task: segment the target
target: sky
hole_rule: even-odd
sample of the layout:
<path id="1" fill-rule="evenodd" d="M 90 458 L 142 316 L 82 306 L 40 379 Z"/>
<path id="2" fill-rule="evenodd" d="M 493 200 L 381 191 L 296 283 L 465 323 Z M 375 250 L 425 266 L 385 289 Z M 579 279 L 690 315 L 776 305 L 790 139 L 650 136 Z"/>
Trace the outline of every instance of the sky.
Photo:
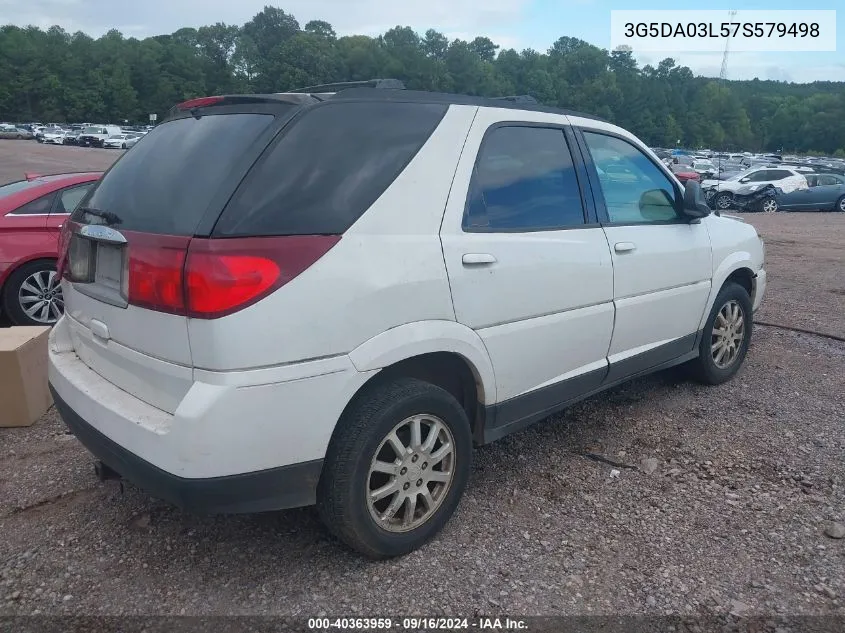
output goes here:
<path id="1" fill-rule="evenodd" d="M 296 17 L 302 26 L 311 19 L 326 20 L 341 35 L 357 34 L 378 35 L 397 25 L 410 26 L 419 32 L 434 28 L 452 38 L 471 39 L 477 35 L 487 36 L 504 48 L 532 48 L 543 53 L 560 36 L 578 37 L 602 48 L 610 47 L 610 12 L 614 9 L 665 9 L 702 8 L 726 11 L 733 9 L 796 9 L 796 0 L 710 0 L 706 3 L 679 3 L 675 0 L 640 0 L 634 5 L 628 0 L 286 0 L 282 2 L 269 0 L 0 0 L 0 24 L 35 25 L 44 28 L 57 24 L 70 32 L 81 30 L 96 37 L 115 27 L 126 36 L 139 38 L 172 32 L 183 27 L 197 27 L 211 23 L 243 24 L 267 4 L 278 6 Z M 822 80 L 845 81 L 845 5 L 839 0 L 812 0 L 804 9 L 837 9 L 837 52 L 767 53 L 733 52 L 729 58 L 727 74 L 728 79 L 768 79 L 799 82 Z M 718 77 L 722 62 L 722 52 L 692 53 L 681 51 L 669 53 L 640 53 L 634 52 L 639 62 L 655 64 L 665 57 L 672 57 L 680 64 L 688 66 L 697 74 Z"/>

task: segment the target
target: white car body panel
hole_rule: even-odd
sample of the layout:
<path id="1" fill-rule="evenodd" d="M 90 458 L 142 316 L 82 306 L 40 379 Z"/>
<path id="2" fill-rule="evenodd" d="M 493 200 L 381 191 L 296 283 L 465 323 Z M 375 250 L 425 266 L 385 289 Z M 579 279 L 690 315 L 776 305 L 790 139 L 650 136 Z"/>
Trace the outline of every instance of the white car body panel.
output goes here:
<path id="1" fill-rule="evenodd" d="M 483 341 L 475 331 L 455 321 L 442 320 L 413 322 L 389 329 L 363 343 L 349 354 L 349 358 L 359 371 L 365 372 L 383 368 L 413 357 L 436 352 L 453 352 L 464 358 L 471 368 L 479 389 L 479 403 L 493 403 L 497 401 L 495 375 L 488 351 Z"/>
<path id="2" fill-rule="evenodd" d="M 609 226 L 604 229 L 610 246 L 614 273 L 614 299 L 616 306 L 616 318 L 613 340 L 609 352 L 611 356 L 646 345 L 695 333 L 709 292 L 712 267 L 710 240 L 706 227 L 700 224 Z M 614 245 L 619 243 L 633 243 L 636 249 L 626 252 L 616 252 Z"/>
<path id="3" fill-rule="evenodd" d="M 497 379 L 497 400 L 502 401 L 528 392 L 557 378 L 603 362 L 613 327 L 613 272 L 605 236 L 600 228 L 581 228 L 523 233 L 469 233 L 461 228 L 468 191 L 477 154 L 485 134 L 491 125 L 504 121 L 546 122 L 567 125 L 566 116 L 536 112 L 520 112 L 517 118 L 510 109 L 484 108 L 479 110 L 466 141 L 454 178 L 441 232 L 441 238 L 457 321 L 477 331 L 488 349 Z M 497 261 L 489 266 L 465 265 L 462 258 L 469 254 L 492 255 Z"/>
<path id="4" fill-rule="evenodd" d="M 248 373 L 239 375 L 241 384 L 232 384 L 228 376 L 218 377 L 206 373 L 195 382 L 172 414 L 150 405 L 117 386 L 87 366 L 69 347 L 68 319 L 62 319 L 50 333 L 49 382 L 64 401 L 96 429 L 154 466 L 179 477 L 199 479 L 239 474 L 322 458 L 336 422 L 348 400 L 375 372 L 358 372 L 346 356 L 333 359 L 331 368 L 322 360 L 315 370 L 307 362 L 298 366 L 300 376 L 289 368 L 286 380 L 269 382 L 261 369 L 255 376 Z"/>

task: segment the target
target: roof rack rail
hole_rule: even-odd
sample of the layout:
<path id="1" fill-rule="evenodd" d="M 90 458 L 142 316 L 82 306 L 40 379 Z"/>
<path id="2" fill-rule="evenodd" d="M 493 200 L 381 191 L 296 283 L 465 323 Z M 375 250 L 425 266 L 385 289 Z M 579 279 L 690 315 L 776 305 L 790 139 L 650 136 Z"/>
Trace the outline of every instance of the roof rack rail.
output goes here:
<path id="1" fill-rule="evenodd" d="M 364 81 L 358 81 L 342 82 L 311 86 L 285 91 L 291 93 L 310 93 L 333 92 L 338 92 L 342 90 L 354 88 L 369 88 L 399 90 L 405 90 L 405 85 L 401 80 L 387 78 L 389 79 L 375 79 Z"/>
<path id="2" fill-rule="evenodd" d="M 533 96 L 527 95 L 514 95 L 510 96 L 492 97 L 492 99 L 497 100 L 501 100 L 508 101 L 516 103 L 525 103 L 538 104 L 538 101 Z"/>

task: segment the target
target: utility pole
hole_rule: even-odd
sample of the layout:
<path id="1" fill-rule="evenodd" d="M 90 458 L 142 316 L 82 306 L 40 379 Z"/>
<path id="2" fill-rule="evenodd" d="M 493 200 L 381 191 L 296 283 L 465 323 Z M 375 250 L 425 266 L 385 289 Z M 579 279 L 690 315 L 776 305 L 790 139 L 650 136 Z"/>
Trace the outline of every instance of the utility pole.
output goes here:
<path id="1" fill-rule="evenodd" d="M 730 38 L 730 33 L 726 39 L 726 43 L 722 62 L 720 76 L 720 80 L 724 82 L 726 78 L 729 54 Z M 729 15 L 731 19 L 737 14 L 736 10 L 729 11 Z"/>

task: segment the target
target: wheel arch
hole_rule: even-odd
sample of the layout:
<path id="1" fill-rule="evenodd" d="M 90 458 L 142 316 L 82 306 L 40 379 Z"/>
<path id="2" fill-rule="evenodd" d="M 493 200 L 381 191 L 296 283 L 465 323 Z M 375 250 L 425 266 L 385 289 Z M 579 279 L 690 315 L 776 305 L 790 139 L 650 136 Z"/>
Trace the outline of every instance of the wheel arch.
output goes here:
<path id="1" fill-rule="evenodd" d="M 22 267 L 26 265 L 41 261 L 53 263 L 53 265 L 57 264 L 58 259 L 55 255 L 40 253 L 36 253 L 13 262 L 0 276 L 0 293 L 2 293 L 4 287 L 9 278 L 18 270 Z"/>
<path id="2" fill-rule="evenodd" d="M 474 433 L 483 422 L 485 406 L 496 402 L 496 384 L 492 365 L 485 346 L 477 333 L 467 327 L 452 321 L 421 321 L 393 328 L 369 340 L 351 352 L 348 357 L 359 372 L 376 371 L 356 392 L 350 403 L 372 385 L 398 377 L 412 377 L 434 384 L 450 392 L 464 407 Z"/>
<path id="3" fill-rule="evenodd" d="M 699 325 L 699 330 L 703 329 L 718 294 L 727 282 L 735 282 L 747 290 L 751 299 L 753 300 L 754 284 L 754 261 L 750 252 L 740 251 L 732 254 L 719 265 L 714 272 L 709 297 Z"/>

